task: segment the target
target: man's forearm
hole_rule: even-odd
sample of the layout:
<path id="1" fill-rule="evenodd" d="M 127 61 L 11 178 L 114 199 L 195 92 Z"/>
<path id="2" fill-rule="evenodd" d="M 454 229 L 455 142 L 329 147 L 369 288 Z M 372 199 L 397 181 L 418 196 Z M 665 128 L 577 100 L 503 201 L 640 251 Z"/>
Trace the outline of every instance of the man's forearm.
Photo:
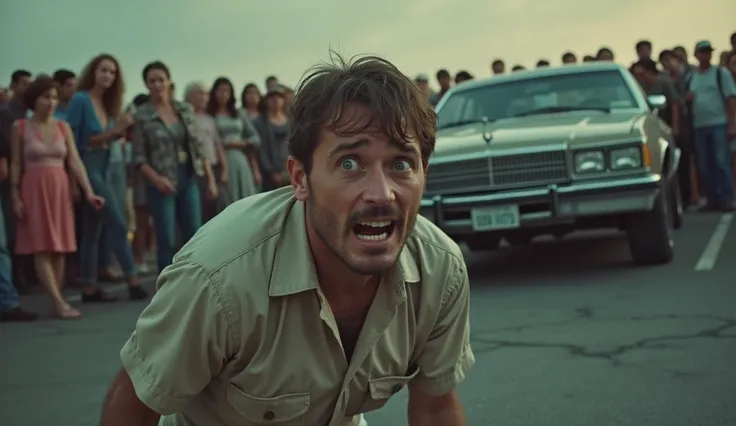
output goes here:
<path id="1" fill-rule="evenodd" d="M 121 371 L 115 378 L 106 396 L 102 412 L 102 417 L 100 422 L 100 426 L 158 426 L 160 415 L 152 410 L 140 401 L 136 395 L 133 385 L 129 377 L 125 371 Z"/>
<path id="2" fill-rule="evenodd" d="M 466 421 L 461 407 L 459 404 L 455 407 L 438 410 L 410 410 L 408 418 L 409 422 L 409 426 L 466 426 Z"/>
<path id="3" fill-rule="evenodd" d="M 408 416 L 409 426 L 466 426 L 466 422 L 461 404 L 455 391 L 453 391 L 440 396 L 432 396 L 418 389 L 410 388 L 408 408 Z"/>

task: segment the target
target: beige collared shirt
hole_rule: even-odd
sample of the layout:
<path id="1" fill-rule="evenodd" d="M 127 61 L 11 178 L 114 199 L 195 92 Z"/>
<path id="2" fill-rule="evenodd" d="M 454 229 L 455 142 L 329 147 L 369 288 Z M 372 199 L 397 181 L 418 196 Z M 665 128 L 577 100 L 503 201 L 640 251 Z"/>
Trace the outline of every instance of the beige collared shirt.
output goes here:
<path id="1" fill-rule="evenodd" d="M 345 357 L 332 311 L 320 289 L 306 236 L 304 203 L 295 200 L 290 187 L 240 200 L 211 221 L 186 245 L 158 280 L 158 292 L 141 316 L 132 335 L 120 355 L 140 400 L 163 416 L 160 424 L 175 426 L 242 426 L 276 424 L 283 426 L 338 426 L 357 425 L 358 414 L 378 409 L 409 382 L 430 394 L 442 395 L 454 389 L 475 362 L 469 343 L 469 282 L 461 252 L 457 245 L 431 223 L 419 217 L 396 266 L 383 277 L 350 361 Z"/>

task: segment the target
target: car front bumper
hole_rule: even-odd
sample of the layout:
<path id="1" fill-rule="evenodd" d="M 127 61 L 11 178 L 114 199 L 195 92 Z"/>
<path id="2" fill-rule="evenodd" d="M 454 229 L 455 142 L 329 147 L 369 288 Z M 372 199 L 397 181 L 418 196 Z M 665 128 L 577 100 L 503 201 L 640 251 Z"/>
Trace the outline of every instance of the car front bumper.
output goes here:
<path id="1" fill-rule="evenodd" d="M 489 194 L 454 196 L 436 196 L 421 200 L 420 214 L 434 223 L 449 235 L 454 236 L 468 235 L 478 232 L 474 229 L 471 213 L 472 209 L 507 206 L 519 206 L 519 227 L 536 227 L 552 225 L 571 224 L 578 218 L 648 211 L 652 209 L 661 187 L 661 175 L 652 174 L 644 176 L 592 182 L 580 182 L 565 186 L 551 185 L 541 188 L 507 191 Z"/>

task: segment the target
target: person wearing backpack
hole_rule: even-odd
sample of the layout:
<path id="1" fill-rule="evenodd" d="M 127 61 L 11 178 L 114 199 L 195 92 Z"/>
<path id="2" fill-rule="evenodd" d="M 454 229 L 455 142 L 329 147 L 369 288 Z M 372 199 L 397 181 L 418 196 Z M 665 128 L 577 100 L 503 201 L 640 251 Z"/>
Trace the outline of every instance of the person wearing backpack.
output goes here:
<path id="1" fill-rule="evenodd" d="M 703 211 L 718 211 L 729 212 L 736 211 L 734 200 L 734 189 L 731 165 L 731 155 L 729 141 L 736 136 L 736 85 L 730 73 L 723 67 L 711 65 L 713 47 L 709 41 L 700 41 L 696 44 L 694 54 L 698 61 L 698 66 L 686 80 L 687 97 L 693 121 L 694 135 L 694 146 L 697 164 L 708 203 L 703 207 Z"/>

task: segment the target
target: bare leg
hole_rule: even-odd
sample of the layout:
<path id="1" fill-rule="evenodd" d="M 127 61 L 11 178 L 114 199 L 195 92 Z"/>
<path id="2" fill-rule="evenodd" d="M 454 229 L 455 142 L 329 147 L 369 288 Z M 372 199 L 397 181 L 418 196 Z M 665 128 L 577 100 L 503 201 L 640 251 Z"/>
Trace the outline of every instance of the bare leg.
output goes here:
<path id="1" fill-rule="evenodd" d="M 47 253 L 39 253 L 34 255 L 34 260 L 36 272 L 42 284 L 49 293 L 54 304 L 57 315 L 61 318 L 67 319 L 78 318 L 82 315 L 69 305 L 64 299 L 60 290 L 61 284 L 57 282 L 57 278 L 52 259 L 53 254 Z"/>
<path id="2" fill-rule="evenodd" d="M 64 280 L 65 266 L 66 264 L 65 259 L 65 255 L 61 253 L 52 253 L 51 256 L 51 262 L 54 273 L 58 287 L 60 292 L 63 292 Z"/>

